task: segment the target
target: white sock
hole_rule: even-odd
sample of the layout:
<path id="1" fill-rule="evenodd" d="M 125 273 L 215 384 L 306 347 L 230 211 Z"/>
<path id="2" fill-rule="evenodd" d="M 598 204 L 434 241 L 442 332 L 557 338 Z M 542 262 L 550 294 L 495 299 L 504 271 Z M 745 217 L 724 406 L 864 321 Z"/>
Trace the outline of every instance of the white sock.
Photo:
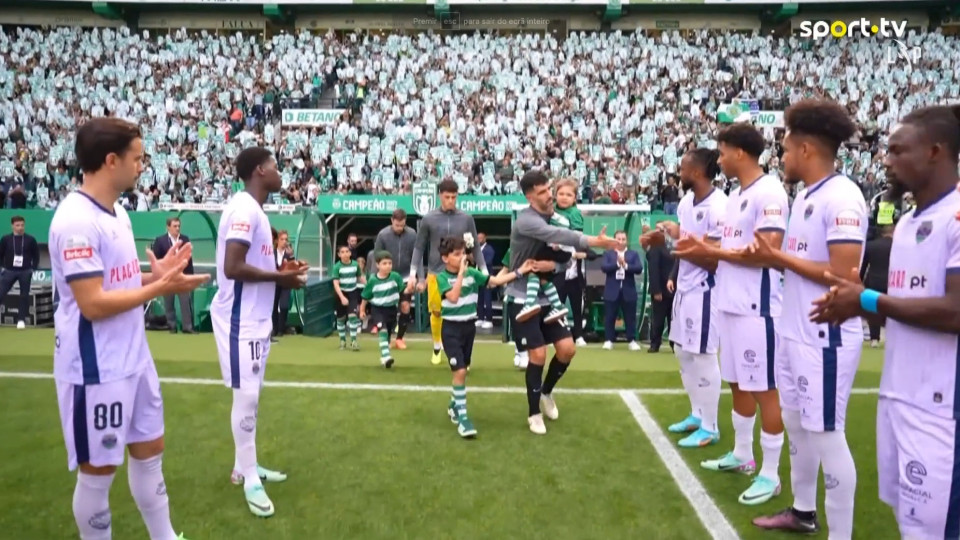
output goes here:
<path id="1" fill-rule="evenodd" d="M 128 476 L 130 490 L 147 528 L 151 540 L 176 540 L 177 536 L 170 522 L 169 501 L 162 471 L 162 453 L 144 460 L 139 460 L 129 457 Z"/>
<path id="2" fill-rule="evenodd" d="M 235 457 L 237 468 L 244 477 L 244 488 L 247 489 L 262 484 L 257 471 L 257 461 L 255 440 L 256 436 L 257 410 L 260 392 L 241 389 L 234 389 L 231 416 L 231 424 L 235 446 Z"/>
<path id="3" fill-rule="evenodd" d="M 825 508 L 830 540 L 848 540 L 852 537 L 854 510 L 854 501 L 857 477 L 854 461 L 843 431 L 809 432 L 808 437 L 818 451 L 824 474 L 825 492 Z"/>
<path id="4" fill-rule="evenodd" d="M 793 509 L 806 512 L 816 511 L 817 486 L 820 464 L 819 453 L 810 438 L 811 434 L 802 427 L 800 412 L 796 410 L 782 409 L 782 416 L 789 441 L 789 449 L 791 469 L 791 484 L 794 497 Z"/>
<path id="5" fill-rule="evenodd" d="M 695 358 L 693 354 L 687 352 L 682 349 L 678 349 L 675 353 L 679 363 L 681 380 L 690 402 L 691 411 L 690 415 L 697 418 L 701 418 L 699 410 L 700 408 L 696 398 L 698 380 L 696 376 Z"/>
<path id="6" fill-rule="evenodd" d="M 761 430 L 760 444 L 762 450 L 763 460 L 760 471 L 760 475 L 779 483 L 780 480 L 778 470 L 784 438 L 784 434 L 782 432 L 778 434 L 771 434 Z"/>
<path id="7" fill-rule="evenodd" d="M 434 341 L 433 344 L 433 348 L 435 351 L 443 349 L 442 348 L 442 343 L 437 341 Z"/>
<path id="8" fill-rule="evenodd" d="M 733 410 L 731 414 L 735 437 L 734 457 L 743 462 L 753 461 L 754 457 L 753 450 L 753 438 L 755 419 L 755 415 L 747 417 L 742 416 Z"/>
<path id="9" fill-rule="evenodd" d="M 82 540 L 111 540 L 111 514 L 109 506 L 109 491 L 115 474 L 103 475 L 90 475 L 79 471 L 73 499 L 73 512 Z"/>
<path id="10" fill-rule="evenodd" d="M 701 426 L 703 430 L 718 433 L 718 410 L 721 391 L 721 377 L 717 358 L 715 354 L 693 354 L 694 380 L 692 384 L 695 397 L 693 401 L 698 407 L 698 416 L 701 420 Z"/>

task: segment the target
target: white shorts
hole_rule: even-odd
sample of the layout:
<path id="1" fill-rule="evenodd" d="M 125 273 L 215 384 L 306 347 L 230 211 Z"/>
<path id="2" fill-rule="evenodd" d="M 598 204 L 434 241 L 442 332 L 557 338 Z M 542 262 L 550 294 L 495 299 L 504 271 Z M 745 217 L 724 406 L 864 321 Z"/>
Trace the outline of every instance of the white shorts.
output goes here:
<path id="1" fill-rule="evenodd" d="M 935 415 L 905 402 L 879 397 L 877 411 L 877 454 L 879 495 L 881 500 L 893 508 L 902 536 L 916 540 L 953 539 L 960 537 L 960 459 L 957 436 L 957 421 Z"/>
<path id="2" fill-rule="evenodd" d="M 244 389 L 259 390 L 262 384 L 271 344 L 270 337 L 272 326 L 272 320 L 261 321 L 250 324 L 236 324 L 211 314 L 211 318 L 223 379 L 226 386 L 236 389 Z"/>
<path id="3" fill-rule="evenodd" d="M 779 353 L 777 359 L 777 383 L 782 409 L 800 411 L 802 427 L 808 431 L 821 432 L 844 431 L 846 409 L 862 351 L 860 344 L 826 348 L 810 345 L 781 337 L 779 341 Z"/>
<path id="4" fill-rule="evenodd" d="M 123 465 L 125 448 L 129 444 L 153 441 L 164 435 L 163 405 L 159 380 L 155 365 L 151 362 L 140 372 L 119 380 L 99 384 L 79 385 L 57 380 L 56 385 L 62 427 L 67 453 L 69 470 L 75 470 L 79 464 L 88 463 L 95 467 Z"/>
<path id="5" fill-rule="evenodd" d="M 711 289 L 705 291 L 693 290 L 684 293 L 678 292 L 675 297 L 673 303 L 672 320 L 669 337 L 670 341 L 685 351 L 695 354 L 713 354 L 717 352 L 719 344 L 718 315 L 716 298 Z"/>
<path id="6" fill-rule="evenodd" d="M 748 315 L 737 315 L 719 311 L 720 353 L 719 358 L 722 381 L 737 384 L 742 391 L 758 392 L 776 389 L 775 361 L 777 348 L 777 335 L 775 329 L 777 319 L 771 317 Z"/>

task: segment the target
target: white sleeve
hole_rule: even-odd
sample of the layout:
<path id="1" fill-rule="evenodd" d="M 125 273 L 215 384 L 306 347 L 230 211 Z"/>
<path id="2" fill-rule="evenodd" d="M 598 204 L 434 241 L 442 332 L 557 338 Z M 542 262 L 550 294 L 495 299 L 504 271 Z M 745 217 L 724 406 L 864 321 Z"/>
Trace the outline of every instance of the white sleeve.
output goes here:
<path id="1" fill-rule="evenodd" d="M 726 209 L 725 199 L 723 202 L 719 202 L 712 204 L 709 208 L 709 212 L 706 238 L 713 240 L 718 240 L 722 239 Z"/>
<path id="2" fill-rule="evenodd" d="M 789 210 L 789 202 L 785 191 L 782 188 L 778 189 L 768 189 L 758 194 L 755 207 L 757 213 L 755 221 L 755 225 L 754 232 L 785 232 Z"/>
<path id="3" fill-rule="evenodd" d="M 235 205 L 224 217 L 227 221 L 226 226 L 225 243 L 238 242 L 247 246 L 251 245 L 258 222 L 257 217 L 252 210 L 245 205 Z"/>
<path id="4" fill-rule="evenodd" d="M 827 244 L 838 243 L 864 243 L 866 239 L 867 212 L 865 203 L 862 197 L 852 197 L 832 198 L 827 207 L 824 217 L 825 221 L 826 240 Z"/>
<path id="5" fill-rule="evenodd" d="M 68 283 L 74 280 L 92 277 L 103 277 L 104 267 L 101 256 L 101 238 L 94 221 L 87 219 L 69 221 L 58 227 L 51 234 L 56 240 L 49 248 L 51 257 L 58 260 L 63 271 L 64 278 Z"/>

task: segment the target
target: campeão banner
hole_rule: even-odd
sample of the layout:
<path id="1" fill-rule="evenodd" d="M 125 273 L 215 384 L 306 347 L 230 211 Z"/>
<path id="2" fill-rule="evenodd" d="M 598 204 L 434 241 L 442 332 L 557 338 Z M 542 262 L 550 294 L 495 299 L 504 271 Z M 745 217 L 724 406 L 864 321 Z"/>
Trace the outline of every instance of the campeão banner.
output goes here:
<path id="1" fill-rule="evenodd" d="M 403 209 L 409 215 L 422 215 L 439 204 L 434 190 L 434 197 L 422 204 L 411 195 L 322 195 L 318 197 L 317 208 L 322 214 L 371 215 L 389 216 L 395 209 Z M 460 195 L 457 199 L 457 208 L 474 216 L 510 216 L 516 204 L 526 204 L 526 199 L 521 195 L 492 196 Z"/>

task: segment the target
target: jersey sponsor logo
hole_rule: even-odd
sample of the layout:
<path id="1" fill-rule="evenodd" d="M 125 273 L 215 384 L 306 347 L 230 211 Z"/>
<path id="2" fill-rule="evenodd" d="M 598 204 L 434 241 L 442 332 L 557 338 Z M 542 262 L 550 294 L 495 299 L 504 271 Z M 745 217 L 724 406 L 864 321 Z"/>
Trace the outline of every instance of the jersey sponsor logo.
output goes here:
<path id="1" fill-rule="evenodd" d="M 861 224 L 860 215 L 857 211 L 850 209 L 846 209 L 838 213 L 835 222 L 837 229 L 843 232 L 854 233 L 859 233 Z"/>
<path id="2" fill-rule="evenodd" d="M 231 224 L 230 230 L 240 232 L 250 232 L 251 227 L 249 223 L 243 222 L 235 222 Z"/>
<path id="3" fill-rule="evenodd" d="M 738 238 L 742 236 L 742 231 L 733 227 L 724 227 L 723 237 L 727 238 L 731 237 Z"/>
<path id="4" fill-rule="evenodd" d="M 118 266 L 111 268 L 109 276 L 109 280 L 111 284 L 123 282 L 141 274 L 140 266 L 138 258 Z"/>
<path id="5" fill-rule="evenodd" d="M 921 274 L 920 276 L 911 276 L 909 283 L 909 289 L 920 288 L 926 288 L 927 282 L 927 278 Z"/>
<path id="6" fill-rule="evenodd" d="M 782 216 L 782 209 L 777 205 L 769 205 L 763 209 L 763 216 Z"/>
<path id="7" fill-rule="evenodd" d="M 805 376 L 799 376 L 796 381 L 797 388 L 800 393 L 806 393 L 809 382 Z"/>
<path id="8" fill-rule="evenodd" d="M 904 476 L 911 484 L 919 486 L 923 485 L 924 479 L 927 475 L 927 471 L 924 465 L 918 461 L 914 460 L 907 463 L 904 470 Z"/>
<path id="9" fill-rule="evenodd" d="M 274 250 L 271 244 L 262 244 L 261 243 L 260 248 L 261 255 L 268 256 L 273 256 L 274 254 Z"/>
<path id="10" fill-rule="evenodd" d="M 797 252 L 804 252 L 808 250 L 808 245 L 806 242 L 799 240 L 795 237 L 790 237 L 788 240 L 788 251 Z"/>
<path id="11" fill-rule="evenodd" d="M 748 349 L 744 353 L 744 360 L 749 363 L 754 363 L 756 360 L 756 352 Z"/>
<path id="12" fill-rule="evenodd" d="M 895 289 L 900 289 L 904 287 L 905 280 L 906 276 L 906 272 L 903 270 L 898 270 L 890 269 L 888 276 L 888 288 Z"/>
<path id="13" fill-rule="evenodd" d="M 933 222 L 928 220 L 921 223 L 916 231 L 916 243 L 921 243 L 932 234 L 933 230 Z"/>
<path id="14" fill-rule="evenodd" d="M 73 248 L 68 248 L 63 251 L 63 258 L 65 261 L 69 261 L 81 259 L 88 259 L 93 257 L 93 247 L 75 247 Z"/>

